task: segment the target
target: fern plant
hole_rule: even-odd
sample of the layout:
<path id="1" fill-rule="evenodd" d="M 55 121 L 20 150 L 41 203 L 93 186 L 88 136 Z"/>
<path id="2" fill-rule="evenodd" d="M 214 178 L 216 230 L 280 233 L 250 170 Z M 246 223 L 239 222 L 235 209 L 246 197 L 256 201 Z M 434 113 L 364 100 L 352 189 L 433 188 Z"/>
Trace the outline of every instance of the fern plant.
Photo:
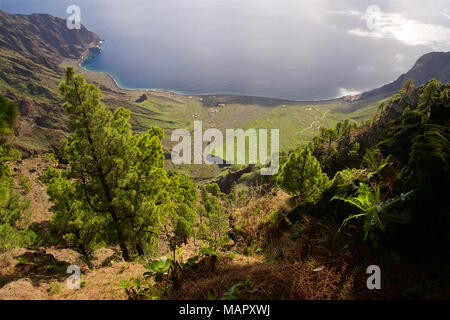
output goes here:
<path id="1" fill-rule="evenodd" d="M 347 225 L 350 220 L 364 218 L 363 232 L 364 234 L 364 241 L 366 242 L 368 238 L 374 239 L 374 231 L 377 230 L 385 231 L 385 227 L 381 220 L 381 215 L 386 208 L 399 201 L 404 201 L 408 196 L 414 192 L 414 190 L 383 202 L 380 195 L 380 188 L 378 185 L 375 191 L 365 183 L 360 183 L 360 185 L 356 195 L 351 197 L 338 195 L 334 196 L 331 200 L 340 200 L 348 203 L 358 208 L 362 213 L 351 215 L 343 221 L 339 231 Z"/>

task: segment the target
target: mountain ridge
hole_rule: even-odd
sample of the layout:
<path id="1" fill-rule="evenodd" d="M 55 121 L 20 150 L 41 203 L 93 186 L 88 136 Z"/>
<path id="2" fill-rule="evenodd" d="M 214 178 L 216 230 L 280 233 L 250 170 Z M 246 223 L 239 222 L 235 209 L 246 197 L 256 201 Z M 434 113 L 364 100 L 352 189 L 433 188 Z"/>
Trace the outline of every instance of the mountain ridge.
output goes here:
<path id="1" fill-rule="evenodd" d="M 375 89 L 365 92 L 361 95 L 360 99 L 367 99 L 376 96 L 383 98 L 389 97 L 402 88 L 402 86 L 406 80 L 411 79 L 414 81 L 415 85 L 420 85 L 424 84 L 433 78 L 437 79 L 440 83 L 450 82 L 450 51 L 448 52 L 432 52 L 422 55 L 415 63 L 412 68 L 405 73 L 399 76 L 395 81 Z"/>
<path id="2" fill-rule="evenodd" d="M 99 36 L 82 26 L 79 30 L 69 30 L 64 19 L 45 14 L 24 15 L 20 14 L 10 14 L 0 10 L 0 93 L 8 98 L 17 102 L 20 114 L 15 134 L 21 138 L 16 141 L 17 147 L 26 155 L 46 150 L 50 146 L 55 146 L 64 135 L 68 128 L 63 124 L 68 122 L 63 110 L 58 91 L 58 85 L 64 74 L 63 61 L 78 59 L 90 48 L 97 45 L 100 40 Z"/>
<path id="3" fill-rule="evenodd" d="M 83 52 L 88 48 L 100 41 L 99 36 L 89 30 L 82 25 L 80 29 L 69 30 L 66 25 L 66 20 L 46 14 L 33 14 L 29 15 L 15 14 L 12 15 L 0 10 L 0 47 L 10 49 L 25 55 L 30 55 L 48 58 L 54 57 L 59 63 L 63 58 L 76 59 L 80 58 Z"/>

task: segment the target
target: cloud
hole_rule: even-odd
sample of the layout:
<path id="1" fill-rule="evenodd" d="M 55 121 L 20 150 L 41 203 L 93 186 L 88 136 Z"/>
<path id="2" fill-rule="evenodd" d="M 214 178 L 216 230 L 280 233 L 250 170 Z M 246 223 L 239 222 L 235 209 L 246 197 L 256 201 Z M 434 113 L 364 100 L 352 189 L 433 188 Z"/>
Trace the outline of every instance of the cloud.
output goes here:
<path id="1" fill-rule="evenodd" d="M 352 96 L 354 96 L 359 94 L 362 92 L 353 89 L 339 88 L 338 91 L 339 92 L 337 97 Z"/>
<path id="2" fill-rule="evenodd" d="M 348 33 L 362 37 L 368 37 L 376 39 L 382 39 L 389 38 L 394 39 L 408 45 L 415 46 L 422 45 L 430 47 L 434 50 L 445 51 L 450 50 L 450 29 L 444 26 L 424 23 L 417 20 L 409 19 L 401 14 L 393 13 L 385 13 L 381 11 L 377 12 L 363 12 L 352 10 L 348 12 L 333 12 L 339 14 L 345 14 L 349 16 L 357 16 L 361 21 L 365 21 L 365 28 L 355 28 L 348 30 Z M 371 24 L 375 27 L 371 28 L 367 27 Z"/>
<path id="3" fill-rule="evenodd" d="M 446 10 L 443 12 L 442 11 L 442 15 L 447 18 L 450 19 L 450 11 Z"/>
<path id="4" fill-rule="evenodd" d="M 361 12 L 357 10 L 351 9 L 347 10 L 326 10 L 327 13 L 332 14 L 338 14 L 352 16 L 360 16 L 361 14 Z"/>

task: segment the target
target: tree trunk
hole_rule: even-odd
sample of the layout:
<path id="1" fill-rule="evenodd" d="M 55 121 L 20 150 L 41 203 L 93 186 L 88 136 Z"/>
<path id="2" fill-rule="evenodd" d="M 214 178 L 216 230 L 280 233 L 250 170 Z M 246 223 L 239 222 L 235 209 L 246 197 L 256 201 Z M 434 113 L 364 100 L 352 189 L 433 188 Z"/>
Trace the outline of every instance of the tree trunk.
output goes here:
<path id="1" fill-rule="evenodd" d="M 130 261 L 129 253 L 127 248 L 124 242 L 119 240 L 119 245 L 121 249 L 122 253 L 122 255 L 125 261 L 128 262 Z"/>
<path id="2" fill-rule="evenodd" d="M 112 217 L 117 234 L 118 238 L 118 242 L 121 250 L 122 251 L 122 255 L 125 261 L 130 261 L 129 253 L 125 243 L 125 239 L 121 229 L 119 225 L 117 216 L 115 214 L 113 209 L 111 207 L 110 209 L 110 213 Z"/>
<path id="3" fill-rule="evenodd" d="M 104 189 L 108 202 L 109 211 L 111 216 L 114 223 L 114 226 L 116 230 L 118 238 L 118 242 L 122 252 L 123 257 L 126 262 L 130 261 L 129 253 L 125 243 L 125 238 L 123 234 L 122 230 L 119 224 L 119 220 L 117 215 L 115 209 L 111 203 L 112 203 L 112 198 L 110 190 L 106 182 L 104 175 L 100 172 L 100 179 Z"/>
<path id="4" fill-rule="evenodd" d="M 139 256 L 143 256 L 144 255 L 144 251 L 140 243 L 138 243 L 140 242 L 136 243 L 135 248 L 136 246 L 136 250 Z"/>

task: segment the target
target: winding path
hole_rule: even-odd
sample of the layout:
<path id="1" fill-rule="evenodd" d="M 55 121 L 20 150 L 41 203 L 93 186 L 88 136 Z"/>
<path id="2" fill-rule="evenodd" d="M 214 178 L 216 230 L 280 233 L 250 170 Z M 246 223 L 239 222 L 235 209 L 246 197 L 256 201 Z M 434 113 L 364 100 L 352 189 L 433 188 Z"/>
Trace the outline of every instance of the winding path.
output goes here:
<path id="1" fill-rule="evenodd" d="M 324 119 L 329 112 L 329 110 L 326 111 L 326 112 L 322 114 L 322 117 L 311 122 L 310 126 L 296 133 L 296 134 L 300 134 L 304 132 L 313 128 L 314 123 L 318 123 L 320 124 L 323 119 L 324 121 Z M 314 108 L 315 111 L 320 112 L 320 111 Z"/>

